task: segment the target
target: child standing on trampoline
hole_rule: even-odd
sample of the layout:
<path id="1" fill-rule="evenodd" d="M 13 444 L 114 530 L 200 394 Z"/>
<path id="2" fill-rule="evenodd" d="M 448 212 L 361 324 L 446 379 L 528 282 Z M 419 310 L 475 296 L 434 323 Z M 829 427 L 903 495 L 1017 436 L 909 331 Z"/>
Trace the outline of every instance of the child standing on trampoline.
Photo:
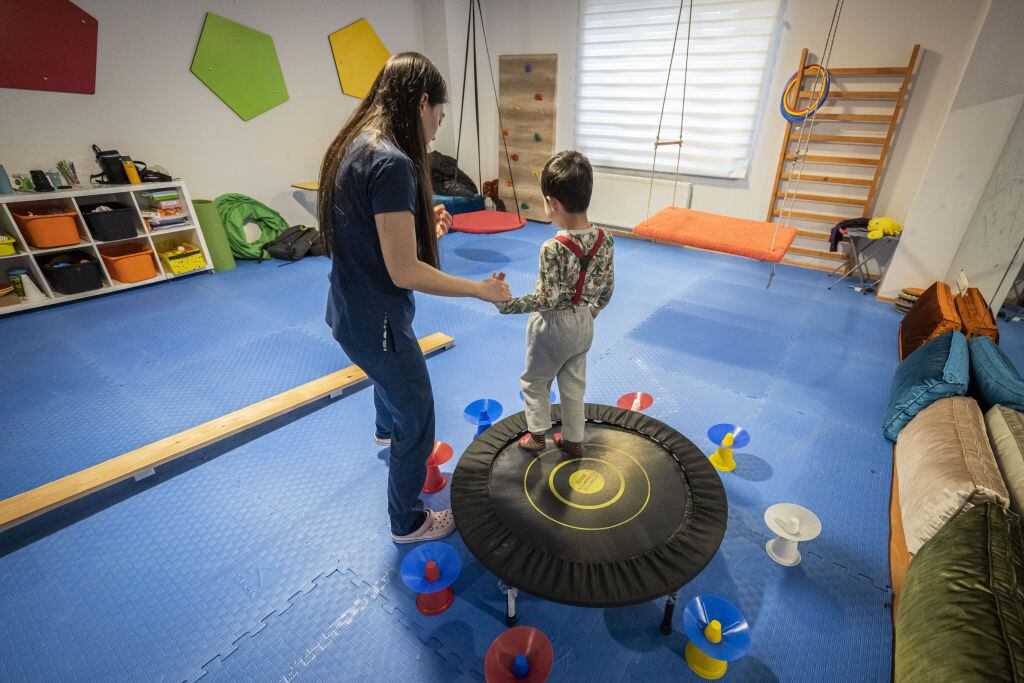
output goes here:
<path id="1" fill-rule="evenodd" d="M 562 151 L 550 158 L 545 165 L 540 180 L 546 216 L 561 229 L 555 237 L 544 242 L 540 250 L 538 278 L 534 292 L 497 305 L 502 314 L 528 313 L 526 367 L 521 377 L 528 431 L 519 441 L 521 447 L 532 452 L 546 449 L 546 433 L 551 426 L 550 388 L 556 377 L 561 398 L 562 432 L 553 436 L 557 445 L 574 457 L 582 456 L 584 435 L 584 397 L 586 382 L 586 357 L 592 342 L 595 317 L 609 303 L 614 287 L 613 240 L 609 232 L 591 225 L 587 216 L 593 185 L 593 174 L 590 162 L 578 151 Z"/>

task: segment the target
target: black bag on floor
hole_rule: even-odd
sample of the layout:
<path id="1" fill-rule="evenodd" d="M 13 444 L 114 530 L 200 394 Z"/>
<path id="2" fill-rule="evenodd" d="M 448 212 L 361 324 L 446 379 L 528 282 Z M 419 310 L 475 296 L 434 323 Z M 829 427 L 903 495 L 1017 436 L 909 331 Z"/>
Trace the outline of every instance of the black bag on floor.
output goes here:
<path id="1" fill-rule="evenodd" d="M 297 225 L 288 228 L 276 239 L 267 245 L 265 252 L 274 258 L 289 261 L 296 261 L 308 255 L 322 255 L 319 246 L 319 237 L 317 229 L 302 225 Z"/>
<path id="2" fill-rule="evenodd" d="M 457 167 L 456 159 L 433 150 L 429 155 L 431 170 L 431 179 L 434 192 L 438 194 L 452 196 L 472 196 L 478 194 L 478 190 L 472 179 Z"/>

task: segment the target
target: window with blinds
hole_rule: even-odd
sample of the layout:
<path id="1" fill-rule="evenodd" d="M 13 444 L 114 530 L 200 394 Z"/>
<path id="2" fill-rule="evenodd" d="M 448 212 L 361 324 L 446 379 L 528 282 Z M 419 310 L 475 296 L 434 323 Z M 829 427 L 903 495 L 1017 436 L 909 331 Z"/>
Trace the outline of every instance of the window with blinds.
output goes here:
<path id="1" fill-rule="evenodd" d="M 660 137 L 662 141 L 678 140 L 682 110 L 684 73 L 686 77 L 685 111 L 679 172 L 683 174 L 743 179 L 747 175 L 760 102 L 774 40 L 780 0 L 695 0 L 687 65 L 687 31 L 690 0 L 684 1 Z M 580 0 L 580 10 L 575 133 L 577 148 L 585 153 L 596 167 L 650 171 L 680 5 L 678 0 Z M 657 171 L 675 173 L 678 147 L 661 146 L 657 155 Z"/>

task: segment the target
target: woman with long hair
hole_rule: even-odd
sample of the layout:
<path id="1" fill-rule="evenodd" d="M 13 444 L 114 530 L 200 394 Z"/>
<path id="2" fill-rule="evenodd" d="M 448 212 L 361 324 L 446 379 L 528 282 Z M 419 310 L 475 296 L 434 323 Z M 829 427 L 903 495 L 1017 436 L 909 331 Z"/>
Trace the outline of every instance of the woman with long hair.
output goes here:
<path id="1" fill-rule="evenodd" d="M 412 52 L 392 55 L 377 77 L 369 93 L 328 148 L 321 167 L 318 216 L 324 248 L 332 260 L 326 321 L 347 356 L 364 370 L 373 383 L 376 414 L 375 442 L 390 449 L 388 500 L 393 540 L 399 544 L 436 539 L 455 531 L 451 510 L 425 510 L 419 497 L 426 475 L 426 462 L 435 442 L 434 402 L 427 368 L 412 327 L 415 310 L 414 291 L 443 296 L 472 297 L 496 303 L 512 298 L 501 274 L 476 282 L 440 272 L 437 240 L 450 226 L 450 216 L 431 207 L 432 192 L 427 151 L 443 119 L 448 89 L 438 69 L 424 56 Z"/>

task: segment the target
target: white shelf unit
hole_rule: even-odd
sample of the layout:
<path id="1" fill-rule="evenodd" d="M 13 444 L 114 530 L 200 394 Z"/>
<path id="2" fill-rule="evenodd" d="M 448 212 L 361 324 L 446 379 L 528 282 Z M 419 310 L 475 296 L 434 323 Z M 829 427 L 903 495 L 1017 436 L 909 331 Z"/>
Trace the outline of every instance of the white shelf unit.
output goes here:
<path id="1" fill-rule="evenodd" d="M 13 195 L 0 195 L 0 233 L 6 233 L 17 240 L 15 255 L 0 256 L 0 281 L 6 281 L 8 270 L 20 267 L 28 270 L 37 287 L 45 293 L 45 298 L 0 306 L 0 315 L 90 297 L 176 278 L 189 274 L 212 270 L 212 259 L 197 220 L 191 198 L 185 183 L 179 180 L 164 183 L 150 183 L 135 185 L 113 185 L 49 192 L 17 193 Z M 74 212 L 80 238 L 79 244 L 45 249 L 33 247 L 25 238 L 13 216 L 14 211 L 58 207 Z M 98 261 L 103 283 L 101 288 L 71 295 L 62 294 L 54 290 L 43 274 L 40 259 L 67 251 L 85 251 Z M 156 277 L 141 282 L 123 283 L 112 278 L 99 252 L 100 246 L 135 241 L 152 248 L 157 273 Z M 88 230 L 81 207 L 106 202 L 119 202 L 132 208 L 136 236 L 110 241 L 96 240 Z M 142 192 L 167 189 L 179 191 L 183 212 L 188 219 L 186 224 L 152 231 L 141 216 Z M 158 255 L 159 247 L 165 240 L 187 242 L 201 249 L 206 267 L 180 275 L 166 271 Z"/>

